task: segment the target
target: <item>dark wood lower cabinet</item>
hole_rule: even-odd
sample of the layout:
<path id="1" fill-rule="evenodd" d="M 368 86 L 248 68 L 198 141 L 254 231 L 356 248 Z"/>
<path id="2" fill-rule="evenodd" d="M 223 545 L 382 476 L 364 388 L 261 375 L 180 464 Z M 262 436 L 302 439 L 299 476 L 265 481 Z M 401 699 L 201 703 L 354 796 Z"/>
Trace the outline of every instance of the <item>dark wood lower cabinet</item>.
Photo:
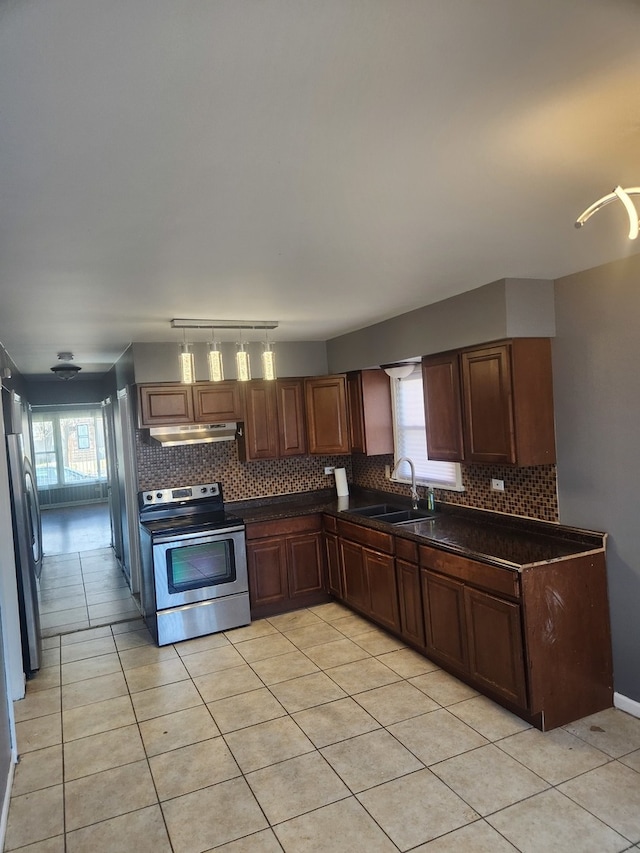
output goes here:
<path id="1" fill-rule="evenodd" d="M 303 517 L 247 524 L 247 558 L 252 619 L 258 618 L 324 602 L 329 600 L 325 587 L 325 566 L 321 517 L 316 515 Z"/>
<path id="2" fill-rule="evenodd" d="M 342 574 L 341 570 L 339 540 L 335 533 L 325 532 L 325 542 L 327 573 L 327 584 L 328 592 L 341 600 L 343 597 Z"/>
<path id="3" fill-rule="evenodd" d="M 394 556 L 381 553 L 348 540 L 341 540 L 340 544 L 343 573 L 343 595 L 346 602 L 388 629 L 398 632 L 400 628 L 398 597 Z"/>
<path id="4" fill-rule="evenodd" d="M 468 657 L 470 675 L 480 684 L 498 693 L 510 702 L 523 706 L 527 703 L 521 612 L 520 605 L 472 588 L 465 588 L 464 594 L 465 612 L 469 650 Z"/>
<path id="5" fill-rule="evenodd" d="M 461 582 L 433 572 L 423 569 L 421 574 L 424 611 L 424 620 L 427 650 L 431 657 L 463 672 L 468 671 L 468 646 L 466 630 L 464 588 Z"/>
<path id="6" fill-rule="evenodd" d="M 398 594 L 400 614 L 400 629 L 402 637 L 411 643 L 421 647 L 425 647 L 425 638 L 422 597 L 420 585 L 420 571 L 417 564 L 396 557 L 396 569 L 398 585 Z"/>
<path id="7" fill-rule="evenodd" d="M 343 595 L 346 602 L 363 613 L 369 613 L 368 589 L 362 548 L 359 544 L 342 540 L 340 544 L 341 557 L 343 569 Z"/>

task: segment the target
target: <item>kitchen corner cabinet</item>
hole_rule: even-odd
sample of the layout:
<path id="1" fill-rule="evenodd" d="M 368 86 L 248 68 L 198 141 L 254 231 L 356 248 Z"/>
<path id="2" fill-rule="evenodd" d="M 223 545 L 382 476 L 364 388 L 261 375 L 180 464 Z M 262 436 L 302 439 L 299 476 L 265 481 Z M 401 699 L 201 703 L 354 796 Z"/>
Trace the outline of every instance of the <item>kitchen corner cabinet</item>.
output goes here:
<path id="1" fill-rule="evenodd" d="M 238 454 L 241 461 L 281 458 L 306 454 L 303 379 L 284 379 L 275 381 L 253 380 L 243 384 L 244 406 L 244 428 L 238 442 Z"/>
<path id="2" fill-rule="evenodd" d="M 379 624 L 395 632 L 400 632 L 400 623 L 397 586 L 393 550 L 393 537 L 389 534 L 373 530 L 348 522 L 338 520 L 343 597 L 346 602 Z"/>
<path id="3" fill-rule="evenodd" d="M 307 420 L 308 450 L 309 454 L 324 455 L 333 455 L 350 454 L 351 450 L 347 404 L 346 375 L 323 376 L 304 379 L 305 397 L 305 405 Z"/>
<path id="4" fill-rule="evenodd" d="M 160 426 L 202 423 L 207 424 L 242 420 L 242 407 L 240 393 L 235 381 L 218 383 L 197 383 L 193 385 L 177 383 L 159 383 L 138 385 L 138 424 L 140 428 L 148 428 Z"/>
<path id="5" fill-rule="evenodd" d="M 260 618 L 294 609 L 315 605 L 326 601 L 322 524 L 321 515 L 314 515 L 263 522 L 247 523 L 246 528 L 248 573 L 252 618 Z"/>
<path id="6" fill-rule="evenodd" d="M 390 454 L 394 453 L 390 380 L 384 370 L 373 369 L 347 373 L 347 387 L 350 424 L 351 451 L 371 455 Z"/>
<path id="7" fill-rule="evenodd" d="M 423 358 L 423 375 L 425 394 L 425 411 L 428 425 L 427 442 L 429 457 L 435 460 L 527 466 L 554 463 L 556 459 L 550 339 L 544 338 L 519 338 Z"/>

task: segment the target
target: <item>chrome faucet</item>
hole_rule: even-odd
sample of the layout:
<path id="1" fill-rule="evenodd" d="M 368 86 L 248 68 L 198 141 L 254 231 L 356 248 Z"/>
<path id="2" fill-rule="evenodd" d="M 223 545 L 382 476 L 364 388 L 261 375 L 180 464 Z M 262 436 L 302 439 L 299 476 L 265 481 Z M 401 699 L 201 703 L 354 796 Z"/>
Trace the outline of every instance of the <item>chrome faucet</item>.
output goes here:
<path id="1" fill-rule="evenodd" d="M 391 476 L 395 474 L 400 465 L 404 461 L 408 462 L 411 472 L 411 487 L 412 509 L 418 509 L 419 496 L 417 491 L 416 484 L 415 466 L 413 462 L 410 458 L 405 456 L 397 460 L 394 466 Z"/>

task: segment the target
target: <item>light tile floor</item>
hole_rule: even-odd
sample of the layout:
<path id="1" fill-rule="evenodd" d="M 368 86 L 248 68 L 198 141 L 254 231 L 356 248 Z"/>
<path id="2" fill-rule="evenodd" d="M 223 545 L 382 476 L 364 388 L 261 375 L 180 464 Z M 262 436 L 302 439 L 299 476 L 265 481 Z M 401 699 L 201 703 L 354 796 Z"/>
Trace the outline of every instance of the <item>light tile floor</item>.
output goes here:
<path id="1" fill-rule="evenodd" d="M 21 761 L 16 770 L 5 849 L 34 853 L 166 853 L 202 853 L 208 851 L 275 853 L 383 853 L 387 851 L 499 853 L 602 853 L 640 849 L 640 720 L 613 709 L 543 735 L 338 604 L 328 604 L 264 620 L 236 630 L 157 649 L 139 620 L 46 639 L 46 666 L 28 685 L 27 698 L 15 704 Z"/>
<path id="2" fill-rule="evenodd" d="M 138 617 L 140 612 L 136 602 L 130 591 L 118 562 L 111 547 L 45 556 L 39 586 L 40 621 L 43 636 L 47 637 L 91 627 L 101 626 Z"/>

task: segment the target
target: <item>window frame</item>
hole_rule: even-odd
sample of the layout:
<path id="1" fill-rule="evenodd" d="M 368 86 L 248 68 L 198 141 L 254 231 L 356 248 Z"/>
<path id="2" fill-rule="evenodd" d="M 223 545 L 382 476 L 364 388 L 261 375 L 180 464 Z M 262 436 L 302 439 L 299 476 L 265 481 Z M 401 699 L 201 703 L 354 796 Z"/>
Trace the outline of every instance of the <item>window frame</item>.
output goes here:
<path id="1" fill-rule="evenodd" d="M 424 416 L 425 416 L 421 365 L 417 364 L 411 374 L 404 379 L 390 378 L 391 390 L 394 454 L 394 461 L 404 456 L 409 456 L 416 467 L 416 485 L 451 491 L 464 491 L 460 462 L 441 462 L 428 459 Z M 408 389 L 407 382 L 419 383 L 421 405 L 414 410 L 419 420 L 410 426 L 403 425 L 401 419 L 399 394 Z M 421 428 L 424 444 L 419 439 L 420 447 L 417 453 L 407 453 L 401 434 L 403 430 L 414 429 Z M 390 478 L 392 483 L 411 484 L 410 472 L 403 475 L 402 468 L 400 473 L 393 474 Z"/>

